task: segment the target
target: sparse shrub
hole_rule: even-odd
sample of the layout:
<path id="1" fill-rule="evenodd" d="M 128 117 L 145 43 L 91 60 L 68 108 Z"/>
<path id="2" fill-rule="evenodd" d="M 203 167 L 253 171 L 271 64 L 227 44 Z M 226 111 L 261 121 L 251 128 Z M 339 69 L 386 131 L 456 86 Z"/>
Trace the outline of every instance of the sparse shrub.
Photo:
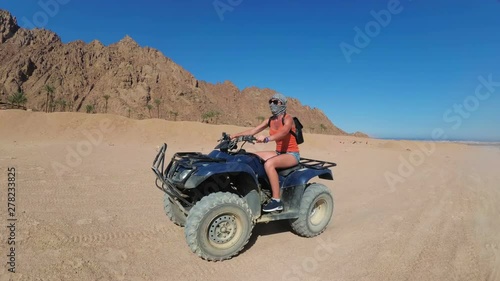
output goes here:
<path id="1" fill-rule="evenodd" d="M 178 114 L 178 112 L 176 111 L 169 111 L 169 114 L 174 121 L 176 121 Z"/>
<path id="2" fill-rule="evenodd" d="M 157 117 L 158 118 L 160 118 L 160 108 L 161 100 L 159 99 L 155 99 L 154 102 L 155 103 L 157 108 L 157 114 L 158 112 Z"/>
<path id="3" fill-rule="evenodd" d="M 23 91 L 19 91 L 15 93 L 8 97 L 8 101 L 13 107 L 14 105 L 18 108 L 22 105 L 24 106 L 27 102 L 27 98 Z"/>
<path id="4" fill-rule="evenodd" d="M 67 103 L 64 99 L 60 98 L 62 99 L 57 100 L 56 104 L 59 104 L 60 108 L 60 109 L 63 113 L 66 109 Z"/>
<path id="5" fill-rule="evenodd" d="M 93 113 L 94 109 L 94 106 L 90 104 L 87 104 L 86 107 L 86 113 Z"/>
<path id="6" fill-rule="evenodd" d="M 148 110 L 150 117 L 151 118 L 152 118 L 151 111 L 151 109 L 154 107 L 150 104 L 147 104 L 146 106 Z"/>
<path id="7" fill-rule="evenodd" d="M 55 91 L 55 87 L 54 87 L 50 85 L 46 85 L 45 84 L 44 89 L 46 93 L 46 112 L 48 113 L 51 108 L 52 110 L 52 106 L 53 100 L 54 99 L 53 95 Z"/>
<path id="8" fill-rule="evenodd" d="M 202 121 L 206 123 L 208 123 L 214 119 L 215 117 L 215 120 L 216 124 L 218 120 L 217 120 L 221 113 L 217 111 L 212 110 L 203 114 L 202 115 Z"/>
<path id="9" fill-rule="evenodd" d="M 107 94 L 102 97 L 105 99 L 105 113 L 107 113 L 108 103 L 108 101 L 110 97 L 111 96 Z"/>

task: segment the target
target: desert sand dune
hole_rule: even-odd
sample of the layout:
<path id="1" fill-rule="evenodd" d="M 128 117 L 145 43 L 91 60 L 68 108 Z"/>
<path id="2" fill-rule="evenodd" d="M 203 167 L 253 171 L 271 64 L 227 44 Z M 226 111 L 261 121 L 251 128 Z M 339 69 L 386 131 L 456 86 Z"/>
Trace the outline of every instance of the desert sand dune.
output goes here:
<path id="1" fill-rule="evenodd" d="M 404 142 L 324 135 L 305 134 L 306 142 L 301 146 L 302 156 L 336 162 L 334 181 L 323 181 L 334 194 L 335 208 L 332 222 L 324 233 L 314 238 L 302 238 L 292 233 L 286 221 L 257 225 L 245 250 L 233 259 L 222 262 L 207 262 L 192 254 L 185 241 L 183 229 L 171 223 L 163 212 L 163 195 L 154 185 L 154 176 L 150 169 L 157 147 L 165 141 L 168 145 L 167 158 L 177 151 L 211 151 L 222 132 L 235 133 L 244 128 L 233 126 L 218 126 L 189 122 L 171 122 L 163 120 L 134 120 L 112 115 L 65 113 L 44 113 L 10 110 L 0 112 L 0 203 L 0 219 L 4 225 L 7 221 L 7 167 L 16 167 L 16 274 L 8 273 L 5 253 L 1 256 L 0 280 L 371 280 L 500 280 L 500 173 L 500 148 L 484 146 L 470 146 L 463 144 Z M 7 251 L 8 230 L 4 226 L 0 232 L 2 254 Z M 246 145 L 248 151 L 272 149 L 272 144 Z"/>

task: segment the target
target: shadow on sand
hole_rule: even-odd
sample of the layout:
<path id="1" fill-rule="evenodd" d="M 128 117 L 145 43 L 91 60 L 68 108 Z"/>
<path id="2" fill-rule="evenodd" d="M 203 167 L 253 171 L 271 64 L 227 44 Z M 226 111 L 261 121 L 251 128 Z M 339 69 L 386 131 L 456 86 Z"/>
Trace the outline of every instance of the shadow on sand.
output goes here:
<path id="1" fill-rule="evenodd" d="M 251 237 L 246 245 L 243 249 L 239 254 L 240 255 L 244 253 L 252 247 L 256 242 L 260 236 L 274 235 L 279 233 L 288 232 L 292 233 L 293 232 L 288 220 L 280 220 L 276 221 L 272 221 L 267 223 L 259 223 L 254 226 Z"/>

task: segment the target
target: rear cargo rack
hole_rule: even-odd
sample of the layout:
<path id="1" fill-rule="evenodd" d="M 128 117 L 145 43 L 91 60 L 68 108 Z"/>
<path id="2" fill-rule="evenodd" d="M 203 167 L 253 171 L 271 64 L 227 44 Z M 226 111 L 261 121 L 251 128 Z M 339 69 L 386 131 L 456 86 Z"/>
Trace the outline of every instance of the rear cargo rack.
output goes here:
<path id="1" fill-rule="evenodd" d="M 338 164 L 331 162 L 306 158 L 301 157 L 300 162 L 300 164 L 309 168 L 316 169 L 324 169 L 334 167 Z"/>

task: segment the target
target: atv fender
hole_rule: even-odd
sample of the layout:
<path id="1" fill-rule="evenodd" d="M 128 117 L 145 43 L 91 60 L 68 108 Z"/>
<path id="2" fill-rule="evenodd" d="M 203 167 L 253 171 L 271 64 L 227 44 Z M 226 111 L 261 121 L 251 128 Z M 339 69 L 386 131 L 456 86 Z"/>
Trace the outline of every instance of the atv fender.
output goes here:
<path id="1" fill-rule="evenodd" d="M 258 191 L 254 189 L 249 192 L 243 197 L 246 201 L 251 211 L 252 215 L 252 219 L 255 220 L 261 216 L 261 206 L 260 196 Z"/>
<path id="2" fill-rule="evenodd" d="M 256 177 L 253 171 L 247 164 L 235 162 L 225 162 L 223 163 L 212 163 L 209 165 L 204 167 L 202 166 L 192 173 L 185 183 L 185 188 L 190 189 L 195 188 L 207 179 L 215 175 L 222 174 L 234 174 L 243 173 L 248 174 L 253 181 L 255 188 L 259 185 Z"/>
<path id="3" fill-rule="evenodd" d="M 304 170 L 300 169 L 299 172 L 294 172 L 289 175 L 282 184 L 282 188 L 284 188 L 301 185 L 306 185 L 309 181 L 311 179 L 317 176 L 322 179 L 333 180 L 333 174 L 331 170 L 327 169 L 306 169 Z"/>

